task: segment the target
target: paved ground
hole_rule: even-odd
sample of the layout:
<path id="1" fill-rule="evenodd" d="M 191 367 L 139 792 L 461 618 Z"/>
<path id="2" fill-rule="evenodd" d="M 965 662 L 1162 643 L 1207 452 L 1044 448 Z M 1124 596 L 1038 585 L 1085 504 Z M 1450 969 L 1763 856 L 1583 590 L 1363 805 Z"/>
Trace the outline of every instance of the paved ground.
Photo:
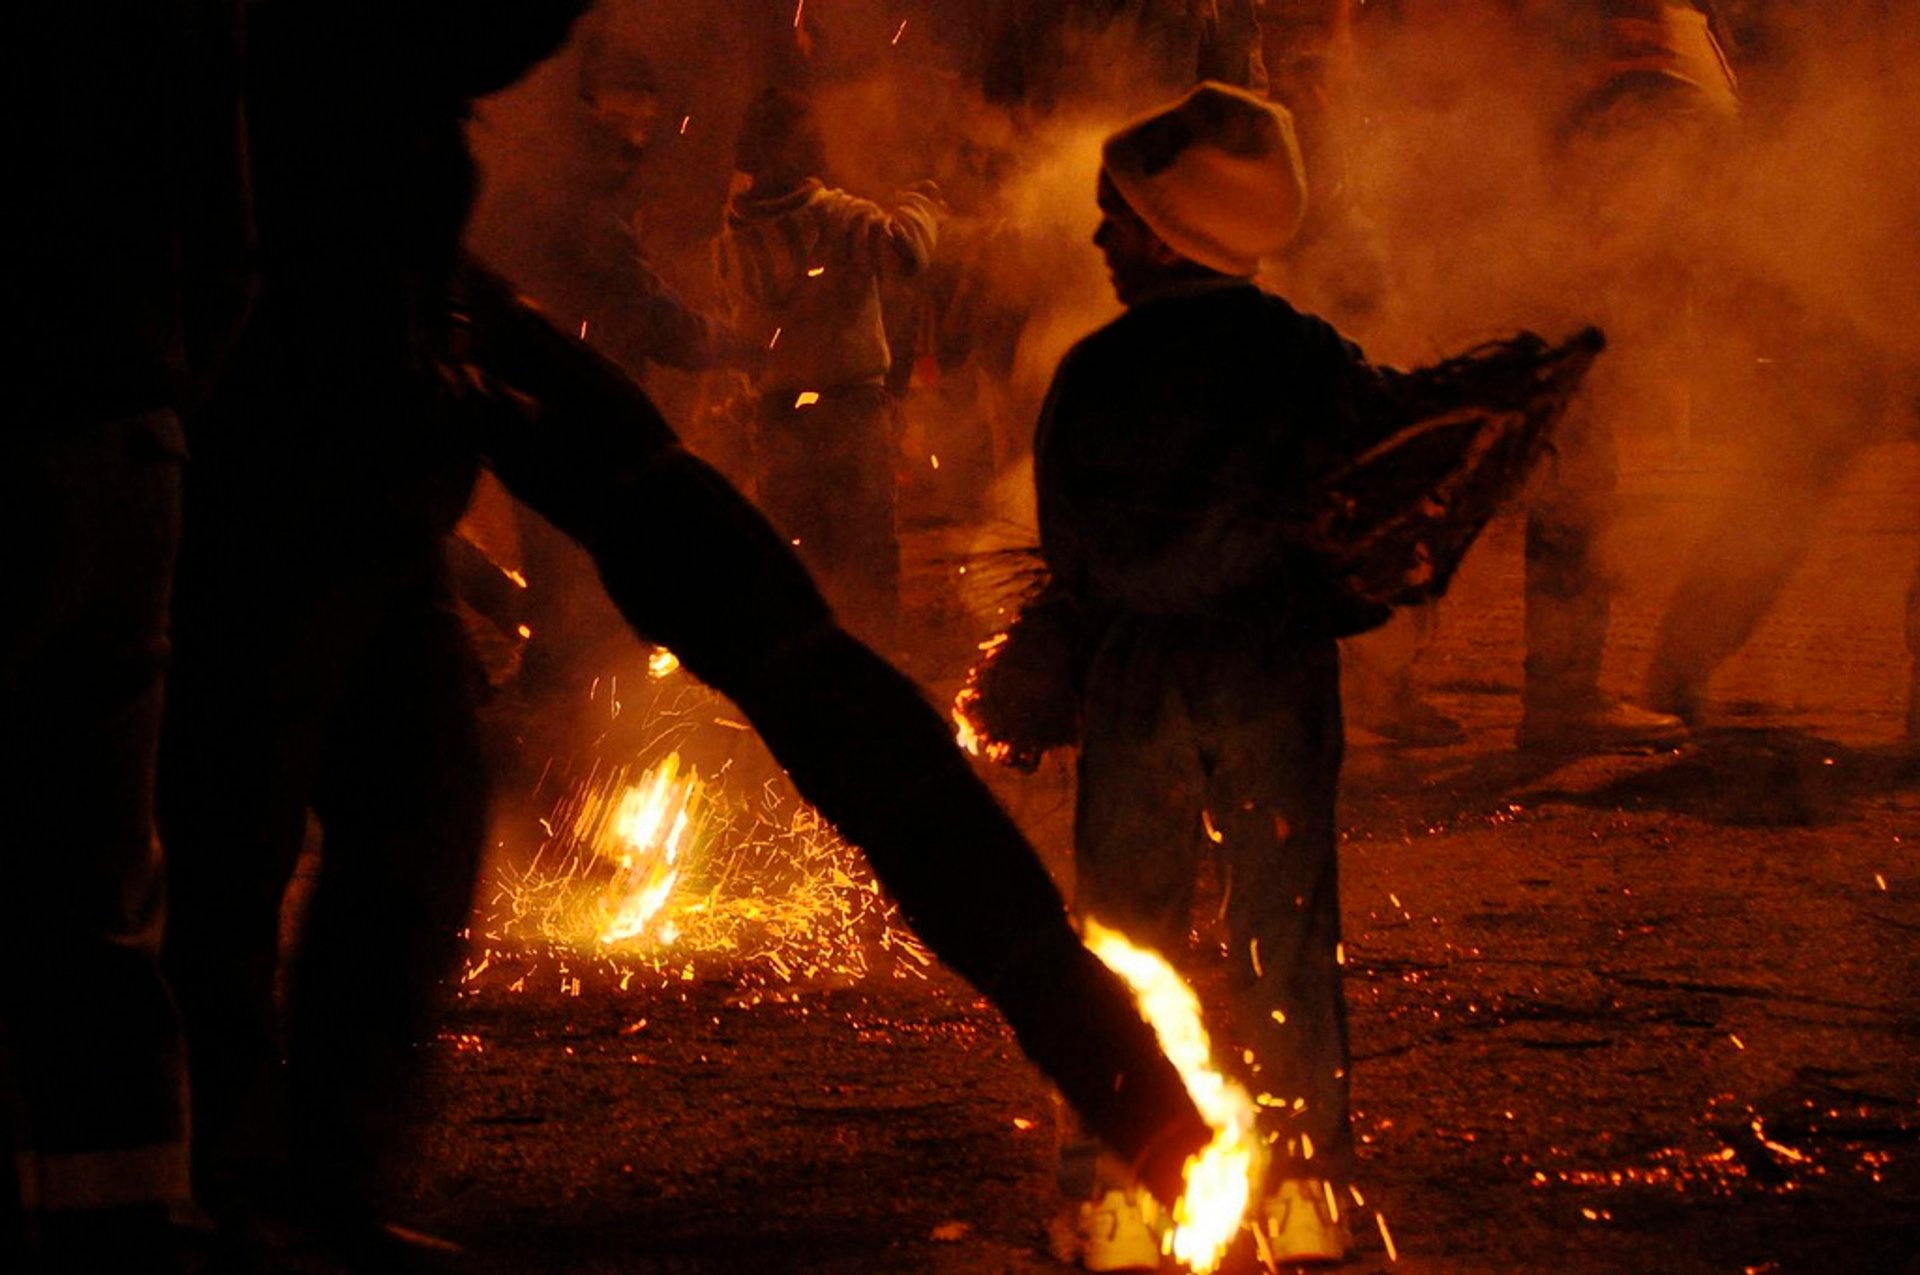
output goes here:
<path id="1" fill-rule="evenodd" d="M 1398 750 L 1356 731 L 1345 795 L 1344 891 L 1355 1051 L 1355 1103 L 1367 1204 L 1359 1271 L 1472 1272 L 1920 1272 L 1920 763 L 1896 745 L 1907 675 L 1900 605 L 1920 544 L 1920 447 L 1886 443 L 1857 468 L 1779 609 L 1713 688 L 1714 726 L 1675 754 L 1540 763 L 1511 752 L 1519 655 L 1517 530 L 1497 526 L 1460 581 L 1419 668 L 1422 686 L 1470 728 L 1466 743 L 1445 749 Z M 425 1150 L 408 1215 L 474 1246 L 480 1272 L 1047 1271 L 1038 1229 L 1049 1208 L 1052 1103 L 993 1015 L 962 985 L 891 950 L 874 954 L 870 976 L 782 980 L 713 960 L 627 980 L 592 953 L 504 953 L 469 983 L 435 1052 L 440 1102 L 420 1117 Z M 1617 618 L 1607 680 L 1623 692 L 1637 684 L 1665 588 L 1709 509 L 1697 473 L 1695 468 L 1631 465 L 1621 545 L 1635 564 Z M 1026 781 L 995 780 L 1060 867 L 1069 792 L 1053 767 Z M 926 584 L 945 550 L 930 533 L 916 540 Z"/>

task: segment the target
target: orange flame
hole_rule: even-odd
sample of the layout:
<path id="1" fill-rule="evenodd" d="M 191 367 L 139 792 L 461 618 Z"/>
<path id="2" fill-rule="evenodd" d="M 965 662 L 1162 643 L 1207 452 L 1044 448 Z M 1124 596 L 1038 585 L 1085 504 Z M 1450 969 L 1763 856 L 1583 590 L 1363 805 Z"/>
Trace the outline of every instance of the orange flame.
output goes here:
<path id="1" fill-rule="evenodd" d="M 1184 1165 L 1182 1195 L 1170 1211 L 1174 1225 L 1166 1240 L 1166 1251 L 1199 1275 L 1215 1270 L 1245 1216 L 1264 1168 L 1264 1146 L 1255 1128 L 1256 1106 L 1243 1087 L 1220 1072 L 1212 1061 L 1210 1039 L 1202 1023 L 1198 998 L 1163 958 L 1088 917 L 1082 934 L 1086 947 L 1133 988 L 1139 1006 L 1204 1119 L 1215 1132 L 1212 1141 Z"/>
<path id="2" fill-rule="evenodd" d="M 699 791 L 698 773 L 688 768 L 683 778 L 677 751 L 651 770 L 625 792 L 608 826 L 607 844 L 596 844 L 596 851 L 619 865 L 612 888 L 613 914 L 600 933 L 600 942 L 608 944 L 642 936 L 671 894 L 680 877 L 680 855 L 696 822 Z"/>

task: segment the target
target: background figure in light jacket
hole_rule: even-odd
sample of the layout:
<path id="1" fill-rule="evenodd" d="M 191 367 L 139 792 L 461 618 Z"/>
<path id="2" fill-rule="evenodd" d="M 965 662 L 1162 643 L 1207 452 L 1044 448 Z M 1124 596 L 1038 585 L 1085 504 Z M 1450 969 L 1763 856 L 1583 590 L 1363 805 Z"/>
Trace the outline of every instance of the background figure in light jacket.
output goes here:
<path id="1" fill-rule="evenodd" d="M 895 523 L 894 408 L 885 383 L 892 361 L 882 322 L 879 281 L 910 276 L 926 267 L 942 212 L 929 185 L 904 192 L 892 211 L 823 183 L 824 147 L 812 103 L 794 92 L 769 87 L 751 103 L 737 146 L 736 166 L 752 183 L 730 201 L 716 256 L 720 282 L 742 336 L 763 340 L 768 356 L 752 387 L 757 497 L 769 517 L 794 542 L 855 629 L 883 642 L 891 637 L 899 606 L 899 547 Z"/>

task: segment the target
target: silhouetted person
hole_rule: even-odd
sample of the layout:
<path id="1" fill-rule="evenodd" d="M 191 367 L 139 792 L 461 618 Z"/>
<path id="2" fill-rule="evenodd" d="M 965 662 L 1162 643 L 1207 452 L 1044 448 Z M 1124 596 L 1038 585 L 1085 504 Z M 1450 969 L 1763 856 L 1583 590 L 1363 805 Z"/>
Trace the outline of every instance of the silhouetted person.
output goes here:
<path id="1" fill-rule="evenodd" d="M 237 367 L 197 430 L 181 576 L 177 695 L 170 706 L 161 790 L 165 831 L 177 846 L 177 921 L 169 945 L 194 1049 L 196 1180 L 206 1206 L 233 1232 L 286 1216 L 329 1254 L 368 1266 L 395 1259 L 395 1237 L 379 1225 L 381 1177 L 393 1161 L 441 977 L 456 963 L 485 821 L 468 652 L 447 601 L 441 547 L 484 460 L 513 492 L 589 549 L 627 620 L 744 709 L 803 793 L 857 843 L 932 948 L 1003 1007 L 1024 1045 L 1101 1130 L 1167 1190 L 1207 1132 L 1124 990 L 1079 944 L 1044 870 L 952 746 L 946 726 L 905 679 L 843 632 L 782 540 L 717 473 L 684 450 L 641 391 L 604 359 L 521 304 L 486 271 L 462 268 L 459 241 L 473 175 L 461 128 L 470 98 L 504 85 L 560 42 L 572 13 L 562 7 L 267 0 L 250 31 L 251 115 L 263 278 L 259 312 Z M 310 810 L 321 831 L 320 863 L 280 1025 L 273 1000 L 280 907 Z"/>
<path id="2" fill-rule="evenodd" d="M 1563 0 L 1539 13 L 1574 82 L 1571 103 L 1555 127 L 1564 204 L 1557 212 L 1561 256 L 1573 267 L 1560 283 L 1564 307 L 1599 316 L 1614 348 L 1586 401 L 1569 414 L 1533 494 L 1525 529 L 1525 659 L 1520 746 L 1548 750 L 1672 744 L 1685 738 L 1685 724 L 1674 715 L 1612 698 L 1598 684 L 1614 591 L 1601 545 L 1618 498 L 1617 433 L 1623 418 L 1671 416 L 1683 368 L 1676 366 L 1692 274 L 1701 266 L 1701 201 L 1738 109 L 1731 71 L 1702 11 L 1679 0 Z"/>
<path id="3" fill-rule="evenodd" d="M 17 64 L 37 70 L 13 132 L 9 294 L 22 323 L 9 338 L 9 412 L 0 430 L 0 536 L 9 548 L 5 622 L 0 624 L 0 807 L 6 814 L 0 845 L 0 1100 L 7 1136 L 0 1186 L 0 1268 L 27 1272 L 174 1271 L 169 1213 L 188 1199 L 185 1073 L 179 1016 L 159 968 L 165 873 L 151 818 L 184 453 L 181 422 L 245 306 L 245 227 L 232 4 L 30 3 L 9 14 L 6 39 Z"/>
<path id="4" fill-rule="evenodd" d="M 1337 637 L 1377 624 L 1383 613 L 1350 603 L 1309 553 L 1284 549 L 1255 529 L 1299 497 L 1318 466 L 1361 445 L 1353 410 L 1378 390 L 1375 371 L 1334 329 L 1253 284 L 1260 261 L 1280 251 L 1299 225 L 1307 193 L 1289 117 L 1242 91 L 1210 84 L 1118 131 L 1105 142 L 1098 198 L 1103 217 L 1095 237 L 1126 313 L 1072 348 L 1056 372 L 1035 437 L 1041 550 L 1055 583 L 1090 615 L 1075 830 L 1076 910 L 1180 961 L 1186 953 L 1198 855 L 1214 841 L 1225 865 L 1231 1007 L 1214 1025 L 1217 1053 L 1236 1062 L 1250 1050 L 1249 1089 L 1283 1099 L 1262 1112 L 1272 1156 L 1259 1218 L 1278 1261 L 1339 1260 L 1350 1241 L 1321 1184 L 1343 1195 L 1353 1172 L 1345 1005 L 1341 984 L 1335 800 L 1343 749 Z M 1159 1251 L 1140 1200 L 1103 1175 L 1091 1183 L 1069 1147 L 1062 1184 L 1081 1199 L 1079 1255 L 1090 1270 L 1137 1269 Z"/>
<path id="5" fill-rule="evenodd" d="M 927 267 L 942 213 L 929 188 L 907 190 L 891 210 L 824 183 L 825 149 L 813 103 L 802 94 L 770 87 L 751 102 L 736 148 L 735 167 L 752 181 L 729 202 L 716 256 L 722 289 L 742 335 L 765 346 L 766 357 L 753 382 L 754 464 L 758 504 L 789 538 L 850 622 L 882 643 L 891 641 L 898 620 L 900 560 L 895 464 L 898 447 L 896 407 L 886 382 L 893 363 L 882 317 L 880 286 L 884 281 L 914 276 Z"/>

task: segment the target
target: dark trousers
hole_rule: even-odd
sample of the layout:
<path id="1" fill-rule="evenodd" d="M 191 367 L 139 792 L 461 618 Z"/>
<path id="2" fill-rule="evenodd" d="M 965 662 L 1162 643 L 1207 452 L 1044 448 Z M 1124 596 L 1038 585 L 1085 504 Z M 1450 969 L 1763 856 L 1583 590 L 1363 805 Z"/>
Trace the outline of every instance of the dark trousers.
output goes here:
<path id="1" fill-rule="evenodd" d="M 1602 558 L 1602 540 L 1614 510 L 1619 480 L 1616 442 L 1606 397 L 1588 393 L 1562 419 L 1553 449 L 1529 487 L 1524 543 L 1525 654 L 1523 700 L 1529 710 L 1562 708 L 1577 711 L 1593 707 L 1600 699 L 1599 681 L 1611 607 L 1612 582 Z"/>
<path id="2" fill-rule="evenodd" d="M 899 611 L 900 549 L 897 528 L 894 459 L 896 448 L 894 403 L 888 391 L 877 385 L 821 391 L 818 402 L 795 408 L 796 394 L 776 393 L 761 400 L 756 439 L 757 499 L 771 522 L 790 539 L 849 628 L 882 645 L 891 640 Z"/>
<path id="3" fill-rule="evenodd" d="M 1187 961 L 1198 855 L 1216 850 L 1221 861 L 1229 937 L 1228 1005 L 1208 1007 L 1214 1051 L 1263 1103 L 1263 1127 L 1278 1134 L 1270 1176 L 1351 1180 L 1347 1023 L 1342 984 L 1335 805 L 1343 747 L 1337 648 L 1331 637 L 1287 637 L 1250 624 L 1181 618 L 1119 622 L 1103 643 L 1089 676 L 1076 822 L 1076 910 L 1154 948 L 1178 965 Z"/>
<path id="4" fill-rule="evenodd" d="M 166 953 L 186 1017 L 194 1075 L 195 1187 L 215 1216 L 290 1186 L 299 1206 L 321 1214 L 371 1208 L 418 1074 L 419 1045 L 431 1031 L 440 980 L 454 968 L 485 830 L 485 782 L 472 702 L 476 671 L 447 593 L 437 540 L 356 541 L 355 528 L 242 501 L 224 506 L 217 490 L 191 502 L 178 603 L 178 671 L 166 729 L 160 789 L 162 828 L 172 850 L 175 913 Z M 286 976 L 280 974 L 283 908 L 311 811 L 322 834 L 319 866 Z"/>
<path id="5" fill-rule="evenodd" d="M 0 624 L 0 733 L 8 760 L 0 769 L 0 859 L 9 880 L 0 893 L 0 1085 L 14 1193 L 0 1245 L 0 1267 L 56 1271 L 163 1269 L 165 1209 L 187 1196 L 185 1087 L 178 1015 L 158 967 L 163 898 L 160 851 L 153 834 L 153 788 L 166 652 L 167 607 L 178 535 L 182 437 L 173 415 L 158 412 L 96 425 L 22 428 L 0 435 L 0 538 L 9 556 L 6 621 Z"/>

